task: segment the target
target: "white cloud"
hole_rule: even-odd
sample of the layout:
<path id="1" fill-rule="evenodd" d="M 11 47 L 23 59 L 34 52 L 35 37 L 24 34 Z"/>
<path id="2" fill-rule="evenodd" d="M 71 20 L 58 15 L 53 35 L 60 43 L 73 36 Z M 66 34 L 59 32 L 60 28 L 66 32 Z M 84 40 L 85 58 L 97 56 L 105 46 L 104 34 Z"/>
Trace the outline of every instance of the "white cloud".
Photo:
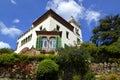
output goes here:
<path id="1" fill-rule="evenodd" d="M 85 0 L 78 0 L 79 3 L 78 3 L 74 0 L 49 0 L 46 7 L 47 10 L 51 8 L 52 9 L 65 19 L 67 20 L 72 16 L 77 20 L 82 19 L 86 20 L 89 25 L 91 22 L 95 22 L 98 21 L 99 17 L 100 17 L 101 13 L 97 11 L 86 9 L 82 4 L 82 2 Z"/>
<path id="2" fill-rule="evenodd" d="M 13 23 L 19 23 L 21 21 L 19 19 L 15 19 L 14 18 Z"/>
<path id="3" fill-rule="evenodd" d="M 16 4 L 16 1 L 14 0 L 10 0 L 10 1 L 12 4 Z"/>
<path id="4" fill-rule="evenodd" d="M 14 38 L 16 36 L 21 34 L 23 32 L 15 27 L 11 27 L 9 28 L 2 22 L 0 22 L 0 30 L 1 34 L 10 36 L 10 37 Z"/>
<path id="5" fill-rule="evenodd" d="M 64 19 L 68 19 L 72 16 L 74 16 L 74 18 L 78 20 L 78 19 L 84 17 L 82 15 L 84 11 L 84 7 L 83 6 L 78 4 L 73 0 L 51 0 L 53 1 L 48 1 L 48 3 L 46 9 L 48 9 L 53 8 L 51 9 L 56 10 L 54 11 L 61 15 Z"/>
<path id="6" fill-rule="evenodd" d="M 100 16 L 100 12 L 95 11 L 91 10 L 87 10 L 86 13 L 85 19 L 88 23 L 88 26 L 92 21 L 97 22 L 99 20 Z"/>
<path id="7" fill-rule="evenodd" d="M 11 46 L 9 44 L 2 41 L 0 41 L 0 48 L 11 48 Z"/>

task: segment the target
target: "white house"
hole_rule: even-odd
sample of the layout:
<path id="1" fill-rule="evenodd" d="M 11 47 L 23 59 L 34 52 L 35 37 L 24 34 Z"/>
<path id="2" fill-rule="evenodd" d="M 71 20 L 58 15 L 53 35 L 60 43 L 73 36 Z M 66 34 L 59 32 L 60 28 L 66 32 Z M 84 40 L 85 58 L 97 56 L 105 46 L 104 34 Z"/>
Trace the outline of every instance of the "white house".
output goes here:
<path id="1" fill-rule="evenodd" d="M 43 51 L 43 50 L 47 52 L 52 51 L 54 51 L 60 48 L 65 48 L 65 46 L 74 46 L 79 45 L 82 41 L 81 27 L 79 23 L 75 21 L 73 17 L 69 18 L 71 19 L 67 21 L 65 20 L 57 14 L 52 10 L 51 9 L 49 10 L 39 18 L 32 23 L 32 27 L 25 33 L 20 36 L 17 41 L 17 47 L 15 52 L 18 53 L 19 53 L 25 48 L 31 49 L 32 48 L 36 49 L 36 51 Z"/>

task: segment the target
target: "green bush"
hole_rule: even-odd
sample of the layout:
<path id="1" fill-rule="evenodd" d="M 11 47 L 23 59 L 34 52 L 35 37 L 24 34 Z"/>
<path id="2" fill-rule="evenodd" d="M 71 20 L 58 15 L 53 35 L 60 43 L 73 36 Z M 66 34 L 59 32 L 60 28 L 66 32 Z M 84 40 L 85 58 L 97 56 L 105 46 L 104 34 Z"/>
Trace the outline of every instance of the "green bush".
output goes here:
<path id="1" fill-rule="evenodd" d="M 117 75 L 118 74 L 112 73 L 108 75 L 108 80 L 118 80 L 119 76 Z"/>
<path id="2" fill-rule="evenodd" d="M 0 54 L 9 54 L 15 52 L 11 49 L 7 48 L 3 48 L 1 49 L 0 50 Z"/>
<path id="3" fill-rule="evenodd" d="M 80 80 L 80 76 L 78 75 L 74 75 L 73 78 L 73 80 Z"/>
<path id="4" fill-rule="evenodd" d="M 8 66 L 6 65 L 11 65 L 15 63 L 16 62 L 22 62 L 20 63 L 27 62 L 28 63 L 32 61 L 41 61 L 45 59 L 50 59 L 56 62 L 57 62 L 58 58 L 58 56 L 56 55 L 46 55 L 48 56 L 44 55 L 41 55 L 33 56 L 25 54 L 19 54 L 11 53 L 9 54 L 1 54 L 0 57 L 0 64 L 1 66 L 5 65 Z"/>
<path id="5" fill-rule="evenodd" d="M 92 72 L 88 71 L 85 76 L 85 80 L 95 80 L 95 76 Z"/>
<path id="6" fill-rule="evenodd" d="M 58 55 L 54 55 L 52 54 L 45 57 L 48 59 L 50 59 L 56 62 L 57 63 L 59 59 L 59 56 Z"/>
<path id="7" fill-rule="evenodd" d="M 39 63 L 36 71 L 37 73 L 37 80 L 57 80 L 57 76 L 59 75 L 57 75 L 59 68 L 58 64 L 57 64 L 52 60 L 48 59 L 44 59 L 46 60 L 43 60 Z"/>
<path id="8" fill-rule="evenodd" d="M 0 55 L 0 65 L 3 66 L 7 65 L 11 65 L 18 60 L 18 59 L 13 56 L 15 54 L 4 54 Z"/>
<path id="9" fill-rule="evenodd" d="M 46 55 L 42 54 L 38 55 L 37 54 L 36 59 L 37 61 L 41 61 L 45 59 L 46 59 Z"/>

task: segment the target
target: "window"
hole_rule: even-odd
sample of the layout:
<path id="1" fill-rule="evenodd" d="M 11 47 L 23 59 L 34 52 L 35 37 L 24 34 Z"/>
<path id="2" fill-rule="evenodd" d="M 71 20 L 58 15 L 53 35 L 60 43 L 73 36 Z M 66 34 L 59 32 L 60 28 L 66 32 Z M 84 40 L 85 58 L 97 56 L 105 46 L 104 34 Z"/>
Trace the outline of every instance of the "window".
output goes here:
<path id="1" fill-rule="evenodd" d="M 79 34 L 79 29 L 75 28 L 76 34 L 80 35 Z"/>
<path id="2" fill-rule="evenodd" d="M 56 29 L 59 31 L 60 27 L 61 26 L 57 25 Z"/>
<path id="3" fill-rule="evenodd" d="M 68 40 L 69 36 L 69 32 L 66 31 L 66 37 Z"/>
<path id="4" fill-rule="evenodd" d="M 70 47 L 66 44 L 64 44 L 64 46 L 65 48 Z"/>
<path id="5" fill-rule="evenodd" d="M 32 34 L 30 35 L 21 41 L 21 46 L 30 41 L 32 37 Z"/>
<path id="6" fill-rule="evenodd" d="M 47 39 L 48 38 L 44 37 L 42 39 L 42 50 L 46 50 L 47 48 L 48 43 L 47 45 Z"/>
<path id="7" fill-rule="evenodd" d="M 21 47 L 23 45 L 23 41 L 21 41 Z"/>
<path id="8" fill-rule="evenodd" d="M 80 43 L 80 39 L 78 37 L 77 39 L 77 43 L 79 46 Z"/>
<path id="9" fill-rule="evenodd" d="M 42 26 L 40 26 L 40 30 L 42 30 Z"/>
<path id="10" fill-rule="evenodd" d="M 55 50 L 56 48 L 56 38 L 50 38 L 49 45 L 49 49 L 51 50 Z"/>

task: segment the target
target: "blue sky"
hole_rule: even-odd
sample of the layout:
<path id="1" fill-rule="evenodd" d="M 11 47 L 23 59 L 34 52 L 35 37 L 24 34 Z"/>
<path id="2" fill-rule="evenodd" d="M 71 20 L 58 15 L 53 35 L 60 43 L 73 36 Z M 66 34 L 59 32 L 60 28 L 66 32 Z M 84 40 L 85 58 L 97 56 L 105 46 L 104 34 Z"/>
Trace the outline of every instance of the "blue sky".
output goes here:
<path id="1" fill-rule="evenodd" d="M 90 40 L 90 36 L 92 35 L 92 30 L 95 26 L 99 24 L 98 22 L 100 18 L 103 18 L 108 15 L 113 15 L 120 14 L 120 8 L 119 3 L 120 5 L 120 0 L 0 0 L 0 48 L 6 47 L 14 49 L 16 48 L 16 44 L 17 38 L 31 27 L 32 23 L 35 19 L 40 17 L 43 14 L 49 9 L 51 8 L 52 9 L 61 16 L 65 19 L 68 20 L 70 16 L 72 16 L 81 24 L 82 28 L 83 41 L 85 42 Z"/>

